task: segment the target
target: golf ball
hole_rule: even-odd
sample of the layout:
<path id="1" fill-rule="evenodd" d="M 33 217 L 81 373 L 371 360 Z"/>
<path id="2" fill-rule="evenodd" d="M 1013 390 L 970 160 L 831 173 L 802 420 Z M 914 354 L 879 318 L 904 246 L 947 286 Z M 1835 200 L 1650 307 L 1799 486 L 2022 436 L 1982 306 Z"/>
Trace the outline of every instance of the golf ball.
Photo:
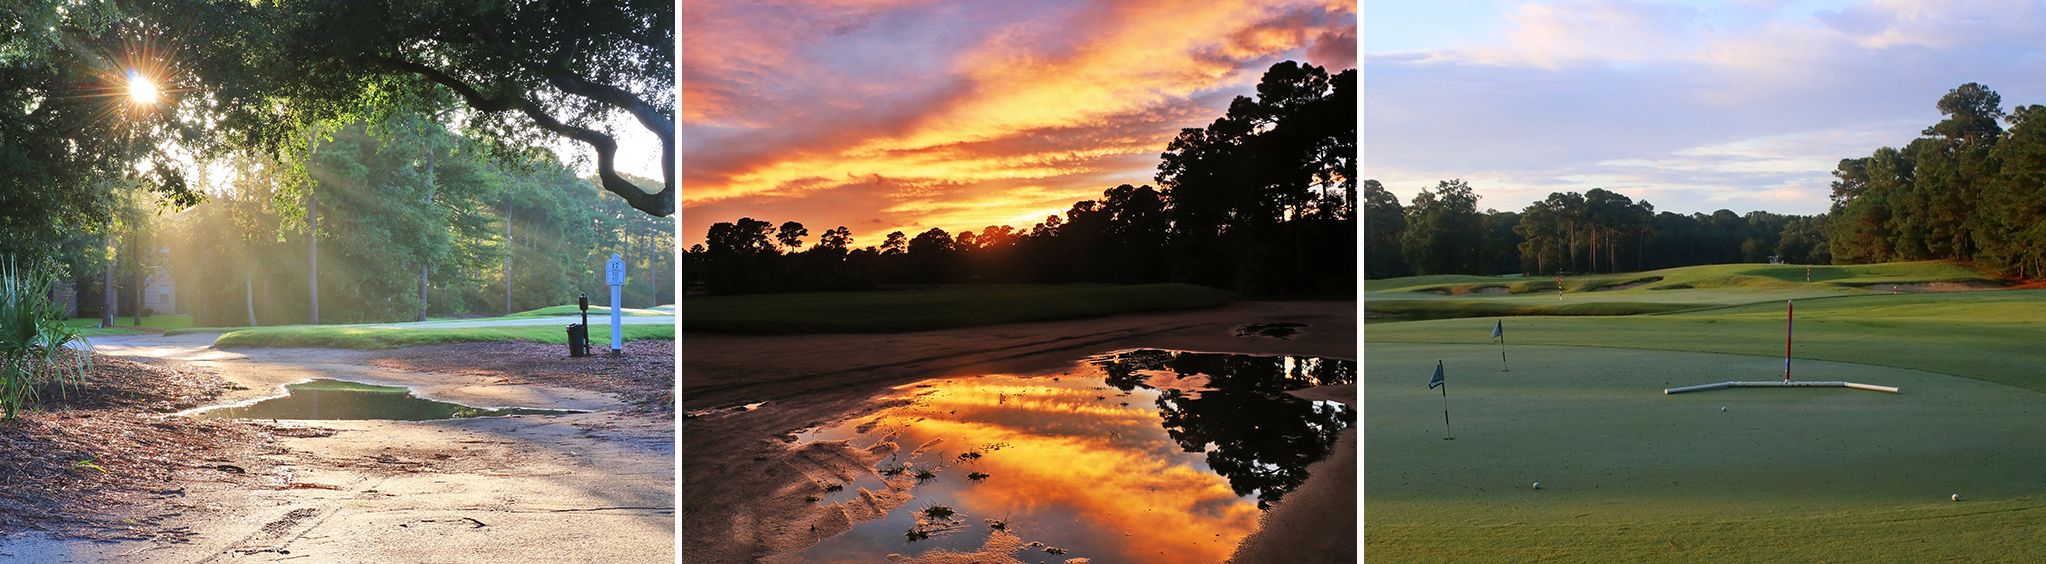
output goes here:
<path id="1" fill-rule="evenodd" d="M 1721 411 L 1724 412 L 1728 411 L 1728 408 L 1724 406 L 1722 406 Z"/>
<path id="2" fill-rule="evenodd" d="M 1538 490 L 1541 486 L 1539 482 L 1534 482 L 1532 486 L 1533 488 Z"/>
<path id="3" fill-rule="evenodd" d="M 1958 493 L 1954 493 L 1951 497 L 1952 501 L 1960 501 L 1960 497 Z"/>

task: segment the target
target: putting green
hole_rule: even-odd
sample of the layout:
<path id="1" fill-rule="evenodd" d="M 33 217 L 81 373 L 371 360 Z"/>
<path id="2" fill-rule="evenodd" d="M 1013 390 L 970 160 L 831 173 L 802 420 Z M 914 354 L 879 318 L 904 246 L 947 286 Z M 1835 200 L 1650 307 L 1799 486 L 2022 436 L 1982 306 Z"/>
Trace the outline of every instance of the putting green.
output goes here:
<path id="1" fill-rule="evenodd" d="M 1666 396 L 1660 390 L 1676 385 L 1779 377 L 1780 357 L 1565 346 L 1508 346 L 1512 372 L 1501 372 L 1498 346 L 1379 342 L 1366 335 L 1366 556 L 1373 561 L 1673 560 L 2046 560 L 2046 410 L 2046 394 L 1998 383 L 1915 370 L 1800 359 L 1794 373 L 1799 379 L 1852 381 L 1902 387 L 1902 395 L 1843 389 L 1739 389 Z M 1453 440 L 1443 440 L 1442 396 L 1425 385 L 1438 359 L 1446 361 Z"/>

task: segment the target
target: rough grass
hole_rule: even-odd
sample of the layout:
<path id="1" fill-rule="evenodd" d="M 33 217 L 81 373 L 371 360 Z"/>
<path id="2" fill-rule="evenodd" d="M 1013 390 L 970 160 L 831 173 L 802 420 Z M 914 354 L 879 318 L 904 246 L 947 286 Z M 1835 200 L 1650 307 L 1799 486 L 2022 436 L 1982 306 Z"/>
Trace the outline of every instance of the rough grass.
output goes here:
<path id="1" fill-rule="evenodd" d="M 532 326 L 416 329 L 394 327 L 286 326 L 243 329 L 223 334 L 213 344 L 221 348 L 250 347 L 293 347 L 367 349 L 386 349 L 448 343 L 475 342 L 524 341 L 566 345 L 566 332 L 561 326 Z M 623 327 L 625 340 L 660 339 L 672 340 L 675 334 L 673 325 L 627 325 Z M 590 330 L 593 351 L 607 347 L 610 337 L 609 325 L 593 325 Z"/>
<path id="2" fill-rule="evenodd" d="M 1106 285 L 1096 284 L 1044 285 L 956 285 L 893 291 L 806 293 L 700 297 L 687 298 L 682 306 L 683 324 L 690 331 L 769 334 L 800 333 L 886 333 L 1023 322 L 1099 317 L 1124 313 L 1217 307 L 1231 302 L 1235 296 L 1221 290 L 1189 284 Z"/>

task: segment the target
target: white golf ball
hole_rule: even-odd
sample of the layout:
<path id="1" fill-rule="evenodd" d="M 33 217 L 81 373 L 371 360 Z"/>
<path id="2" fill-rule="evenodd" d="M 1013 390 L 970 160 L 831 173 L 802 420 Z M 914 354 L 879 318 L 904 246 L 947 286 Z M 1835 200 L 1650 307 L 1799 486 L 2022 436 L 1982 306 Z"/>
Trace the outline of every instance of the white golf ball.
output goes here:
<path id="1" fill-rule="evenodd" d="M 1951 497 L 1952 501 L 1956 501 L 1957 503 L 1961 499 L 1958 493 L 1954 493 Z"/>
<path id="2" fill-rule="evenodd" d="M 1532 486 L 1534 490 L 1535 489 L 1540 490 L 1541 486 L 1539 482 L 1534 482 Z"/>
<path id="3" fill-rule="evenodd" d="M 1722 406 L 1721 411 L 1724 412 L 1728 411 L 1728 408 L 1724 406 Z"/>

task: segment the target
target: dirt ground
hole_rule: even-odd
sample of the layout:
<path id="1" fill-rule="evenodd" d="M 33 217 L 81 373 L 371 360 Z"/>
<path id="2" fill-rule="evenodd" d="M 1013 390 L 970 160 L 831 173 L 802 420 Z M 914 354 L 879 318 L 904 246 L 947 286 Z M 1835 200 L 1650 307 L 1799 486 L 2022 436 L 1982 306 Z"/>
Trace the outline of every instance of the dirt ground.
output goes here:
<path id="1" fill-rule="evenodd" d="M 683 335 L 683 407 L 696 416 L 683 419 L 684 476 L 683 557 L 690 562 L 742 562 L 783 559 L 822 538 L 850 529 L 853 516 L 803 499 L 815 484 L 810 474 L 859 466 L 858 454 L 787 447 L 794 431 L 857 416 L 877 407 L 866 400 L 887 388 L 914 380 L 998 371 L 1015 372 L 1055 368 L 1104 351 L 1144 347 L 1255 354 L 1298 354 L 1357 359 L 1355 302 L 1247 302 L 1214 309 L 884 335 L 745 336 L 689 333 Z M 1344 561 L 1353 560 L 1357 524 L 1304 517 L 1335 511 L 1354 516 L 1356 436 L 1352 430 L 1334 456 L 1312 467 L 1311 477 L 1300 491 L 1265 516 L 1266 523 L 1286 523 L 1254 535 L 1239 551 L 1238 561 L 1275 561 L 1293 553 Z M 1258 322 L 1296 322 L 1310 325 L 1288 339 L 1234 336 L 1236 326 Z M 1354 385 L 1302 391 L 1300 396 L 1356 402 Z M 1267 553 L 1266 545 L 1301 551 Z"/>
<path id="2" fill-rule="evenodd" d="M 337 378 L 373 384 L 412 386 L 416 396 L 482 407 L 525 407 L 593 410 L 587 414 L 428 421 L 245 422 L 275 437 L 260 447 L 219 456 L 169 477 L 156 495 L 117 506 L 124 520 L 165 532 L 142 540 L 93 541 L 79 538 L 72 529 L 47 527 L 0 537 L 0 559 L 51 562 L 262 562 L 288 560 L 323 562 L 523 562 L 528 561 L 661 562 L 673 559 L 673 420 L 645 406 L 663 402 L 658 391 L 672 375 L 672 343 L 628 348 L 626 360 L 566 359 L 548 352 L 507 349 L 542 345 L 446 345 L 432 349 L 374 352 L 297 349 L 214 350 L 207 335 L 170 337 L 148 336 L 97 339 L 98 351 L 216 374 L 229 384 L 206 405 L 252 402 L 283 394 L 282 385 L 314 378 Z M 158 414 L 169 425 L 193 420 Z M 576 378 L 614 378 L 601 384 Z"/>

